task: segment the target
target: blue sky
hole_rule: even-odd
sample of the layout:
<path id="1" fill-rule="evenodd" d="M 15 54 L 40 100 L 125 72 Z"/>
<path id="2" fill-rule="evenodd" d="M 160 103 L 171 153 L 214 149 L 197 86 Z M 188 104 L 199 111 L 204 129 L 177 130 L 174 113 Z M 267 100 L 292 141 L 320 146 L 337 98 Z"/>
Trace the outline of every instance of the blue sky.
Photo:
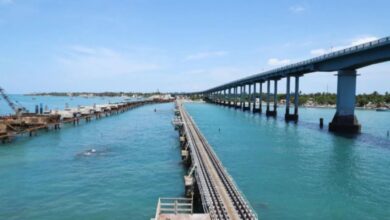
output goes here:
<path id="1" fill-rule="evenodd" d="M 291 63 L 310 58 L 335 49 L 390 35 L 390 1 L 359 1 L 332 1 L 226 1 L 140 0 L 135 1 L 83 0 L 78 1 L 32 0 L 0 0 L 0 85 L 11 93 L 22 93 L 46 91 L 162 91 L 198 91 L 240 78 Z M 377 91 L 381 92 L 390 91 L 390 63 L 384 63 L 361 69 L 357 87 L 358 93 Z M 336 78 L 333 73 L 316 73 L 303 76 L 301 83 L 301 92 L 336 91 Z M 281 80 L 280 88 L 283 92 L 285 80 Z"/>

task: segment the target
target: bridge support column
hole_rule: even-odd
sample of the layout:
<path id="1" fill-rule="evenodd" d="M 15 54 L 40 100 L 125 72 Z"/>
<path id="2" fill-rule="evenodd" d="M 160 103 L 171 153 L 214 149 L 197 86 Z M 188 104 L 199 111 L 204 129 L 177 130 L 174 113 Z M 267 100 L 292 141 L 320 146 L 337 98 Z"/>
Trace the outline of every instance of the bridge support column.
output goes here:
<path id="1" fill-rule="evenodd" d="M 227 95 L 227 99 L 226 106 L 229 107 L 230 107 L 230 96 L 232 95 L 229 87 L 228 89 Z"/>
<path id="2" fill-rule="evenodd" d="M 223 105 L 223 90 L 221 90 L 220 93 L 220 99 L 219 104 L 222 105 Z"/>
<path id="3" fill-rule="evenodd" d="M 225 99 L 225 90 L 221 90 L 221 105 L 224 105 Z"/>
<path id="4" fill-rule="evenodd" d="M 329 131 L 335 132 L 348 133 L 360 133 L 361 127 L 354 113 L 355 107 L 356 95 L 356 70 L 339 70 L 337 77 L 338 77 L 337 88 L 336 112 L 333 118 L 332 122 L 329 123 Z"/>
<path id="5" fill-rule="evenodd" d="M 241 86 L 240 101 L 240 109 L 242 110 L 244 106 L 244 86 L 241 85 L 240 88 Z"/>
<path id="6" fill-rule="evenodd" d="M 245 93 L 244 106 L 243 110 L 246 111 L 250 110 L 250 105 L 251 89 L 251 84 L 247 84 L 249 85 L 245 85 Z M 248 87 L 248 93 L 246 90 Z M 248 99 L 248 104 L 247 102 Z"/>
<path id="7" fill-rule="evenodd" d="M 262 88 L 263 82 L 259 82 L 259 111 L 257 112 L 262 113 L 262 100 L 263 92 L 262 94 L 263 89 Z"/>
<path id="8" fill-rule="evenodd" d="M 222 105 L 223 101 L 223 92 L 221 89 L 219 92 L 219 104 Z"/>
<path id="9" fill-rule="evenodd" d="M 224 89 L 223 104 L 225 106 L 226 106 L 228 101 L 228 96 L 227 91 L 228 90 Z"/>
<path id="10" fill-rule="evenodd" d="M 247 85 L 249 86 L 249 90 L 248 103 L 248 110 L 251 111 L 252 105 L 252 101 L 254 94 L 254 85 L 252 84 Z"/>
<path id="11" fill-rule="evenodd" d="M 237 108 L 238 100 L 237 102 L 238 96 L 237 90 L 238 91 L 237 86 L 236 85 L 234 88 L 234 108 Z"/>
<path id="12" fill-rule="evenodd" d="M 298 110 L 297 102 L 294 103 L 296 103 L 295 107 L 294 114 L 290 114 L 290 76 L 288 76 L 286 80 L 286 108 L 285 119 L 288 123 L 288 121 L 292 121 L 297 122 L 298 118 L 297 110 Z M 295 89 L 295 100 L 298 100 L 299 79 L 299 78 L 300 77 L 296 76 Z"/>
<path id="13" fill-rule="evenodd" d="M 226 106 L 229 107 L 230 107 L 230 96 L 232 95 L 229 87 L 227 90 L 226 99 L 227 103 L 226 101 Z"/>
<path id="14" fill-rule="evenodd" d="M 273 110 L 270 110 L 269 106 L 270 92 L 270 79 L 267 83 L 268 89 L 267 87 L 268 92 L 267 103 L 267 109 L 266 116 L 270 116 L 275 117 L 277 114 L 277 79 L 275 79 L 274 82 L 274 106 Z"/>
<path id="15" fill-rule="evenodd" d="M 266 105 L 266 115 L 268 115 L 268 113 L 270 110 L 270 80 L 267 80 L 267 90 Z"/>
<path id="16" fill-rule="evenodd" d="M 256 101 L 258 93 L 257 92 L 257 82 L 255 82 L 254 85 L 253 100 L 252 99 L 253 105 L 252 112 L 254 113 L 258 112 L 258 108 L 256 108 Z"/>

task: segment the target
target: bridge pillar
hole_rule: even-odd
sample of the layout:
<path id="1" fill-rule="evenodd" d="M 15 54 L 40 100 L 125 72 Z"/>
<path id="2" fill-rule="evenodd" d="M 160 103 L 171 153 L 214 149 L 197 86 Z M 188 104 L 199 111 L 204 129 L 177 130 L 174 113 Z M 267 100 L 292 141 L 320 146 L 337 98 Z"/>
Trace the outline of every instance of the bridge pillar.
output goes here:
<path id="1" fill-rule="evenodd" d="M 333 118 L 332 122 L 329 123 L 329 131 L 335 132 L 350 133 L 360 133 L 361 127 L 354 113 L 355 107 L 356 95 L 356 70 L 339 70 L 337 76 L 338 80 L 337 85 L 337 89 L 336 112 Z"/>
<path id="2" fill-rule="evenodd" d="M 243 91 L 242 104 L 243 102 L 242 106 L 242 110 L 245 111 L 246 105 L 246 96 L 247 94 L 246 89 L 247 89 L 246 85 L 243 85 Z"/>
<path id="3" fill-rule="evenodd" d="M 297 109 L 297 105 L 295 106 L 296 110 L 296 113 L 294 109 L 294 114 L 290 114 L 290 76 L 287 76 L 286 83 L 286 107 L 285 120 L 288 121 L 292 121 L 297 122 L 298 118 Z M 300 84 L 296 82 L 298 81 L 299 83 L 299 78 L 297 75 L 296 79 L 295 88 L 295 100 L 299 99 L 297 97 L 298 92 L 297 92 L 299 85 Z"/>
<path id="4" fill-rule="evenodd" d="M 230 88 L 230 97 L 229 106 L 232 107 L 234 106 L 234 88 L 232 88 L 234 87 Z"/>
<path id="5" fill-rule="evenodd" d="M 226 95 L 226 99 L 225 104 L 226 106 L 230 106 L 230 89 L 231 88 L 227 89 Z"/>
<path id="6" fill-rule="evenodd" d="M 250 110 L 250 105 L 251 89 L 251 84 L 247 84 L 246 86 L 245 84 L 245 95 L 244 106 L 243 110 L 246 111 Z M 246 88 L 248 88 L 248 92 L 246 92 Z M 247 98 L 248 100 L 248 106 L 247 103 Z"/>
<path id="7" fill-rule="evenodd" d="M 243 105 L 244 93 L 243 95 L 244 91 L 244 86 L 243 85 L 239 86 L 241 87 L 240 100 L 240 109 L 242 110 L 244 106 Z"/>
<path id="8" fill-rule="evenodd" d="M 221 90 L 220 95 L 220 104 L 223 105 L 224 103 L 224 90 Z"/>
<path id="9" fill-rule="evenodd" d="M 247 90 L 247 85 L 244 85 L 244 87 L 243 92 L 244 90 L 243 95 L 243 111 L 247 110 L 244 108 L 246 108 L 246 104 Z"/>
<path id="10" fill-rule="evenodd" d="M 274 110 L 276 113 L 277 109 L 278 100 L 277 97 L 277 81 L 275 78 L 274 83 Z"/>
<path id="11" fill-rule="evenodd" d="M 295 79 L 295 87 L 294 102 L 294 114 L 297 115 L 298 118 L 298 113 L 299 97 L 299 76 L 296 76 Z"/>
<path id="12" fill-rule="evenodd" d="M 223 92 L 225 91 L 221 90 L 220 91 L 220 105 L 223 105 L 224 97 Z"/>
<path id="13" fill-rule="evenodd" d="M 227 104 L 228 98 L 228 94 L 226 89 L 224 89 L 223 104 L 225 107 Z"/>
<path id="14" fill-rule="evenodd" d="M 252 105 L 252 101 L 254 94 L 254 84 L 250 83 L 252 84 L 249 84 L 249 89 L 248 104 L 248 110 L 251 111 Z"/>
<path id="15" fill-rule="evenodd" d="M 270 110 L 270 80 L 267 80 L 267 90 L 266 105 L 266 113 L 267 115 Z"/>
<path id="16" fill-rule="evenodd" d="M 235 86 L 234 89 L 234 108 L 237 108 L 237 86 Z"/>
<path id="17" fill-rule="evenodd" d="M 259 91 L 260 89 L 259 94 L 259 113 L 262 113 L 262 98 L 263 94 L 262 93 L 263 89 L 262 88 L 263 82 L 259 82 L 259 88 L 260 86 Z"/>
<path id="18" fill-rule="evenodd" d="M 222 103 L 222 90 L 220 90 L 219 93 L 219 99 L 218 97 L 219 101 L 220 106 Z"/>
<path id="19" fill-rule="evenodd" d="M 258 95 L 256 88 L 257 90 L 257 82 L 254 82 L 254 86 L 253 99 L 252 98 L 253 105 L 252 112 L 254 113 L 258 112 L 256 107 L 256 103 L 257 93 Z"/>
<path id="20" fill-rule="evenodd" d="M 231 107 L 231 88 L 228 88 L 228 94 L 227 98 L 228 98 L 227 106 L 230 107 Z"/>
<path id="21" fill-rule="evenodd" d="M 275 117 L 277 114 L 277 79 L 275 79 L 274 82 L 274 106 L 273 110 L 270 110 L 269 104 L 270 100 L 270 80 L 268 80 L 267 85 L 267 93 L 268 91 L 267 98 L 267 109 L 266 116 L 270 116 Z"/>

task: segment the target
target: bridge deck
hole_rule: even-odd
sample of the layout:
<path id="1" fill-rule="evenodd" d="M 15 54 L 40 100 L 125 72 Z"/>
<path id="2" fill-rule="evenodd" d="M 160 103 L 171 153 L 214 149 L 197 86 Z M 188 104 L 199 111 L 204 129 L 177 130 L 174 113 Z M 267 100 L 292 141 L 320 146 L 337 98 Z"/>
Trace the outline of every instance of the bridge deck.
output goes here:
<path id="1" fill-rule="evenodd" d="M 192 119 L 182 106 L 182 102 L 178 100 L 177 104 L 182 118 L 186 136 L 189 144 L 193 163 L 196 167 L 195 177 L 197 181 L 201 195 L 204 208 L 209 212 L 211 219 L 256 219 L 258 218 L 234 183 L 233 180 L 213 151 L 211 147 L 201 133 Z"/>

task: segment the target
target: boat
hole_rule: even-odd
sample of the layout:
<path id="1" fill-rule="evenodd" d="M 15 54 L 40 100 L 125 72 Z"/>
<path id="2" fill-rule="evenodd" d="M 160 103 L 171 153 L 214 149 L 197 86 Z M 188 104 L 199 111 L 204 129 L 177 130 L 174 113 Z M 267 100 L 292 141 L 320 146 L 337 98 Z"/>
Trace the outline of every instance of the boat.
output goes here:
<path id="1" fill-rule="evenodd" d="M 385 112 L 386 111 L 390 111 L 390 109 L 383 107 L 379 108 L 376 108 L 376 111 Z"/>

